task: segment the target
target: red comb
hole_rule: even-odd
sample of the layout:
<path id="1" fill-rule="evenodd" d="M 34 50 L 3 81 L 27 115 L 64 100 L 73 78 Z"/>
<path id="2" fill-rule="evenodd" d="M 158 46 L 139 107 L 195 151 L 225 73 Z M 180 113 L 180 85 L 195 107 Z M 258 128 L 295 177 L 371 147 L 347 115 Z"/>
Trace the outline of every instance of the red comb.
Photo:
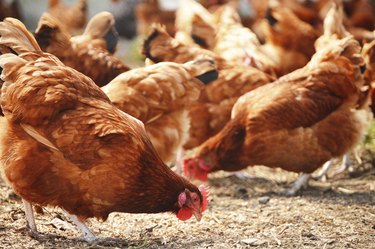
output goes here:
<path id="1" fill-rule="evenodd" d="M 199 191 L 201 192 L 203 199 L 201 208 L 201 212 L 205 211 L 208 205 L 209 188 L 207 186 L 201 185 L 199 187 Z"/>

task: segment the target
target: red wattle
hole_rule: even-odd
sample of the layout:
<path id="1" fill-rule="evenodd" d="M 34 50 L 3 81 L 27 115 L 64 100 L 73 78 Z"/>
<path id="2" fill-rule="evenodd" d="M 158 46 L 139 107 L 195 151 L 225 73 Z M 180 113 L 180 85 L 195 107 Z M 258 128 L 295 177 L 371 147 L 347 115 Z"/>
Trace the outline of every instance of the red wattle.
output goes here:
<path id="1" fill-rule="evenodd" d="M 192 210 L 190 208 L 184 207 L 185 208 L 181 208 L 176 215 L 177 218 L 181 220 L 187 220 L 192 217 L 193 213 L 192 215 Z"/>

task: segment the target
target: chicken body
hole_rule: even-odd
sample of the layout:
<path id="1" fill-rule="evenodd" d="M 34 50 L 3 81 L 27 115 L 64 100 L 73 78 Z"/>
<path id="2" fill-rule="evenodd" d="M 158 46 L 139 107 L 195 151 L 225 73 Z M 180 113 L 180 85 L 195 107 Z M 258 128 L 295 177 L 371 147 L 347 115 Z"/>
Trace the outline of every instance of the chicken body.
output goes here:
<path id="1" fill-rule="evenodd" d="M 120 75 L 104 87 L 102 89 L 116 106 L 123 111 L 142 121 L 145 125 L 145 128 L 156 150 L 164 162 L 169 163 L 173 163 L 177 153 L 187 141 L 189 133 L 190 121 L 188 114 L 188 107 L 199 98 L 203 85 L 197 77 L 206 73 L 210 74 L 214 74 L 212 80 L 216 79 L 217 73 L 214 61 L 209 59 L 200 59 L 183 64 L 168 62 L 163 62 L 142 68 L 134 69 Z"/>
<path id="2" fill-rule="evenodd" d="M 0 56 L 1 77 L 4 82 L 1 94 L 1 105 L 6 119 L 5 134 L 1 140 L 1 169 L 7 181 L 17 194 L 31 204 L 57 206 L 78 217 L 81 222 L 90 217 L 105 219 L 112 212 L 146 213 L 173 212 L 181 219 L 187 219 L 194 213 L 199 219 L 206 199 L 198 188 L 173 172 L 162 162 L 148 138 L 142 122 L 116 108 L 102 91 L 87 77 L 62 63 L 53 55 L 42 52 L 34 38 L 18 20 L 9 18 L 0 23 L 0 50 L 4 54 Z"/>
<path id="3" fill-rule="evenodd" d="M 97 85 L 102 86 L 108 83 L 118 75 L 130 69 L 127 65 L 113 55 L 117 42 L 117 33 L 114 27 L 114 17 L 108 12 L 100 12 L 91 19 L 87 26 L 85 31 L 82 35 L 71 37 L 59 21 L 47 13 L 43 14 L 40 20 L 37 28 L 35 32 L 35 36 L 43 51 L 53 54 L 59 58 L 64 64 L 73 68 L 90 77 Z"/>
<path id="4" fill-rule="evenodd" d="M 342 156 L 356 145 L 365 133 L 368 124 L 369 114 L 366 106 L 362 104 L 360 88 L 364 83 L 360 70 L 363 61 L 360 55 L 360 46 L 351 36 L 340 40 L 332 41 L 329 46 L 317 52 L 306 66 L 282 77 L 273 83 L 258 88 L 240 97 L 233 108 L 231 121 L 216 135 L 200 146 L 193 157 L 185 161 L 185 172 L 188 176 L 206 180 L 208 173 L 219 170 L 236 171 L 251 165 L 263 165 L 271 167 L 279 167 L 289 171 L 311 173 L 331 158 Z"/>

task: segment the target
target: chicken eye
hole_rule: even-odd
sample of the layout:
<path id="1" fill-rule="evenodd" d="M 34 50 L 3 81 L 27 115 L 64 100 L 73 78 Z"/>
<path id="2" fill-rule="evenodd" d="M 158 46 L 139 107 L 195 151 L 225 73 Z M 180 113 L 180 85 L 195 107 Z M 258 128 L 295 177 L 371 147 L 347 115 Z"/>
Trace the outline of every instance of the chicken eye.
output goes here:
<path id="1" fill-rule="evenodd" d="M 192 198 L 193 202 L 195 202 L 199 201 L 199 199 L 197 195 L 193 195 Z"/>

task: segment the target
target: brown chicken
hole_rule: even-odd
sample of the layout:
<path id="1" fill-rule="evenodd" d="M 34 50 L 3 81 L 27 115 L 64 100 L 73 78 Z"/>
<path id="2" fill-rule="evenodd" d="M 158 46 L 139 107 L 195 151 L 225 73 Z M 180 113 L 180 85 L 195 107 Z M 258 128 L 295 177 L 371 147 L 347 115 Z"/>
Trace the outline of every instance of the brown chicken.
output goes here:
<path id="1" fill-rule="evenodd" d="M 315 51 L 313 45 L 320 33 L 311 26 L 311 25 L 300 20 L 290 9 L 277 5 L 272 5 L 267 9 L 264 21 L 260 24 L 265 35 L 265 44 L 263 47 L 263 51 L 276 62 L 274 63 L 279 66 L 278 75 L 283 75 L 302 67 L 308 62 Z"/>
<path id="2" fill-rule="evenodd" d="M 363 64 L 363 60 L 360 54 L 361 47 L 351 36 L 340 40 L 333 41 L 314 55 L 309 63 L 304 67 L 280 78 L 273 83 L 258 88 L 240 97 L 233 107 L 231 121 L 216 135 L 200 146 L 192 157 L 184 161 L 184 169 L 186 176 L 206 180 L 208 173 L 220 170 L 231 171 L 237 171 L 252 165 L 263 165 L 271 167 L 279 167 L 289 171 L 305 173 L 301 177 L 287 194 L 295 194 L 298 190 L 309 178 L 309 174 L 334 157 L 340 157 L 350 150 L 360 141 L 366 130 L 368 123 L 368 109 L 362 99 L 360 89 L 364 82 L 360 68 Z"/>
<path id="3" fill-rule="evenodd" d="M 74 4 L 70 6 L 66 5 L 59 0 L 48 0 L 48 12 L 62 23 L 65 28 L 71 35 L 75 35 L 81 33 L 86 23 L 87 19 L 87 5 L 86 0 L 79 0 Z"/>
<path id="4" fill-rule="evenodd" d="M 83 34 L 79 36 L 71 37 L 58 20 L 45 12 L 40 19 L 38 26 L 35 32 L 35 36 L 42 50 L 55 55 L 66 65 L 71 67 L 90 77 L 98 86 L 102 86 L 108 83 L 118 75 L 130 69 L 127 65 L 113 55 L 115 51 L 117 43 L 117 33 L 114 27 L 114 17 L 108 12 L 100 12 L 89 21 Z"/>
<path id="5" fill-rule="evenodd" d="M 330 8 L 328 11 L 324 20 L 324 33 L 316 41 L 314 45 L 317 51 L 322 49 L 329 45 L 333 41 L 347 37 L 352 35 L 344 28 L 345 15 L 344 13 L 342 1 L 336 1 L 336 0 L 329 3 Z M 333 168 L 335 159 L 331 159 L 320 169 L 318 174 L 313 177 L 319 180 L 325 181 L 328 177 L 328 172 Z M 353 164 L 348 153 L 343 156 L 341 165 L 330 177 L 337 175 L 349 169 Z M 369 84 L 366 79 L 363 88 L 367 88 Z M 365 100 L 369 94 L 364 92 Z M 365 65 L 362 66 L 365 67 Z M 363 68 L 360 69 L 363 70 Z M 355 157 L 358 158 L 358 156 Z"/>
<path id="6" fill-rule="evenodd" d="M 28 227 L 36 234 L 36 230 L 31 205 L 54 206 L 64 209 L 81 230 L 88 242 L 96 238 L 82 222 L 91 216 L 105 220 L 111 212 L 145 213 L 174 212 L 179 219 L 185 220 L 194 215 L 199 219 L 207 204 L 207 191 L 203 188 L 198 188 L 169 169 L 161 160 L 146 134 L 142 122 L 116 108 L 108 98 L 92 80 L 75 70 L 66 66 L 56 57 L 41 50 L 36 41 L 21 22 L 15 19 L 9 18 L 0 23 L 0 64 L 2 71 L 1 77 L 4 82 L 1 94 L 1 106 L 4 112 L 6 121 L 2 129 L 7 130 L 1 140 L 1 168 L 4 176 L 12 188 L 24 200 Z"/>
<path id="7" fill-rule="evenodd" d="M 179 63 L 184 63 L 188 61 L 193 60 L 200 55 L 207 55 L 214 59 L 219 73 L 218 79 L 214 81 L 205 87 L 198 102 L 192 105 L 189 113 L 191 121 L 191 125 L 189 141 L 184 147 L 188 149 L 194 148 L 211 136 L 218 132 L 230 120 L 230 112 L 236 100 L 243 94 L 256 88 L 274 80 L 273 77 L 262 72 L 255 68 L 244 65 L 239 65 L 227 62 L 222 58 L 216 55 L 211 51 L 197 47 L 187 46 L 170 37 L 161 27 L 154 27 L 153 31 L 144 42 L 142 50 L 143 54 L 154 62 L 167 61 L 171 61 Z"/>
<path id="8" fill-rule="evenodd" d="M 163 161 L 168 164 L 173 163 L 183 146 L 187 141 L 189 133 L 190 121 L 188 115 L 188 107 L 198 100 L 203 86 L 202 82 L 206 84 L 217 78 L 217 70 L 216 72 L 214 61 L 210 59 L 200 59 L 183 64 L 170 62 L 163 62 L 142 68 L 134 69 L 120 75 L 102 88 L 113 104 L 123 111 L 142 121 L 153 145 Z M 176 160 L 177 165 L 181 160 Z"/>

